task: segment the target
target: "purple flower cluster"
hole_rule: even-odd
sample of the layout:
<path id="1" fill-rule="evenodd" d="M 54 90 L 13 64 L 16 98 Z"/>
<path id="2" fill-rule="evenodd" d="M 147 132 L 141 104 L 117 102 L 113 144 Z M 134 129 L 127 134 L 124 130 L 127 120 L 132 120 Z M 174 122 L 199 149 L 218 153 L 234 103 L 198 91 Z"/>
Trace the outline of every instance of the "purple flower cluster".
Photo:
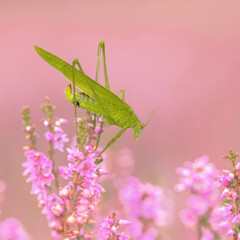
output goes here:
<path id="1" fill-rule="evenodd" d="M 239 226 L 240 220 L 240 201 L 239 203 L 240 195 L 240 176 L 239 178 L 240 170 L 240 162 L 236 162 L 237 155 L 230 150 L 230 155 L 224 158 L 231 160 L 233 168 L 232 172 L 231 170 L 223 170 L 221 175 L 217 176 L 217 185 L 220 187 L 224 187 L 219 200 L 226 200 L 225 204 L 219 209 L 220 215 L 218 219 L 219 225 L 224 226 L 228 236 L 233 235 L 233 239 L 240 239 L 240 230 Z"/>
<path id="2" fill-rule="evenodd" d="M 43 153 L 37 151 L 37 135 L 35 132 L 35 125 L 32 124 L 29 109 L 26 107 L 22 110 L 24 129 L 27 135 L 25 139 L 30 140 L 30 145 L 24 147 L 25 155 L 27 159 L 23 164 L 24 170 L 23 175 L 28 176 L 27 181 L 32 183 L 32 188 L 31 193 L 37 195 L 39 201 L 39 205 L 42 209 L 42 213 L 45 214 L 51 231 L 52 238 L 56 240 L 65 239 L 91 239 L 98 233 L 92 233 L 85 230 L 85 225 L 96 223 L 92 218 L 95 213 L 97 203 L 100 201 L 101 193 L 105 190 L 99 183 L 100 177 L 108 173 L 99 166 L 101 159 L 97 159 L 100 151 L 95 150 L 95 146 L 91 145 L 91 141 L 99 142 L 99 136 L 101 133 L 102 126 L 98 129 L 94 121 L 89 118 L 78 119 L 76 129 L 77 138 L 76 146 L 67 149 L 68 153 L 68 165 L 57 167 L 55 160 L 55 150 L 64 151 L 64 144 L 69 140 L 60 125 L 67 123 L 67 120 L 60 118 L 53 118 L 54 107 L 47 98 L 44 105 L 41 107 L 47 118 L 42 123 L 48 128 L 45 134 L 45 138 L 49 144 L 48 153 L 48 157 Z M 63 177 L 60 181 L 59 176 Z"/>
<path id="3" fill-rule="evenodd" d="M 30 236 L 25 232 L 20 221 L 14 218 L 9 218 L 4 221 L 0 223 L 0 239 L 3 240 L 9 239 L 14 240 L 30 240 Z"/>
<path id="4" fill-rule="evenodd" d="M 104 218 L 104 222 L 102 223 L 100 228 L 101 234 L 100 233 L 101 237 L 100 236 L 99 240 L 125 240 L 129 239 L 129 237 L 123 233 L 118 233 L 118 228 L 121 226 L 125 226 L 130 224 L 131 223 L 127 221 L 122 219 L 118 220 L 117 221 L 116 216 L 114 213 L 112 216 L 108 216 Z"/>
<path id="5" fill-rule="evenodd" d="M 139 240 L 152 240 L 157 238 L 159 234 L 158 229 L 160 227 L 165 226 L 171 222 L 172 218 L 172 211 L 173 205 L 172 201 L 166 194 L 162 188 L 157 186 L 152 185 L 149 183 L 144 184 L 140 182 L 140 180 L 134 177 L 129 177 L 128 181 L 125 187 L 119 191 L 119 198 L 123 205 L 131 224 L 129 228 L 130 234 L 135 238 Z"/>
<path id="6" fill-rule="evenodd" d="M 90 221 L 90 218 L 95 211 L 96 206 L 99 201 L 101 194 L 104 190 L 102 186 L 98 182 L 100 177 L 108 173 L 99 166 L 95 164 L 96 157 L 101 151 L 95 151 L 93 145 L 86 145 L 84 151 L 80 151 L 78 147 L 67 148 L 68 154 L 68 166 L 60 166 L 57 173 L 53 168 L 53 160 L 49 158 L 45 155 L 30 148 L 26 148 L 25 155 L 27 159 L 23 164 L 24 170 L 23 175 L 28 176 L 27 181 L 32 183 L 32 188 L 31 193 L 38 195 L 39 205 L 42 209 L 42 213 L 46 215 L 48 224 L 52 231 L 52 239 L 59 240 L 63 237 L 71 239 L 75 239 L 82 236 L 86 239 L 92 238 L 93 234 L 82 230 L 83 225 Z M 61 118 L 55 121 L 53 126 L 54 134 L 48 131 L 45 135 L 46 140 L 52 144 L 53 148 L 62 151 L 64 150 L 64 143 L 68 141 L 66 135 L 60 127 L 61 123 L 66 123 L 66 120 Z M 64 186 L 60 185 L 57 192 L 53 192 L 52 183 L 59 174 L 61 176 L 69 182 Z M 44 125 L 48 126 L 49 122 L 45 119 Z"/>
<path id="7" fill-rule="evenodd" d="M 23 173 L 24 177 L 28 175 L 27 182 L 32 182 L 32 187 L 31 194 L 35 194 L 38 196 L 38 200 L 46 199 L 47 195 L 47 187 L 51 187 L 51 183 L 54 179 L 54 176 L 52 172 L 53 167 L 52 165 L 52 161 L 46 156 L 43 153 L 37 152 L 31 149 L 24 152 L 27 159 L 22 165 L 25 169 Z"/>
<path id="8" fill-rule="evenodd" d="M 219 216 L 219 212 L 216 207 L 218 203 L 218 191 L 217 187 L 215 183 L 215 179 L 217 175 L 217 171 L 214 164 L 210 163 L 207 156 L 202 157 L 198 158 L 193 162 L 185 162 L 183 169 L 178 167 L 177 172 L 181 177 L 178 184 L 175 187 L 175 191 L 181 191 L 188 190 L 191 194 L 188 200 L 188 209 L 182 210 L 180 215 L 183 223 L 189 227 L 197 227 L 199 232 L 199 236 L 201 240 L 205 239 L 210 240 L 214 239 L 214 235 L 215 235 L 221 230 L 217 224 L 217 220 Z"/>
<path id="9" fill-rule="evenodd" d="M 30 240 L 30 236 L 25 231 L 22 226 L 21 222 L 15 218 L 8 218 L 1 222 L 0 223 L 0 239 L 3 240 L 7 239 L 22 240 Z M 0 203 L 2 202 L 4 198 L 3 195 L 6 189 L 6 185 L 4 181 L 0 180 Z M 1 210 L 0 213 L 1 215 Z"/>
<path id="10" fill-rule="evenodd" d="M 68 120 L 61 118 L 60 119 L 56 119 L 51 125 L 52 132 L 49 131 L 45 133 L 45 139 L 53 144 L 53 148 L 62 152 L 64 151 L 64 144 L 69 141 L 69 140 L 61 127 L 61 124 L 66 124 Z M 48 120 L 44 120 L 44 122 L 43 122 L 46 127 L 49 127 L 49 123 L 50 124 Z"/>
<path id="11" fill-rule="evenodd" d="M 86 152 L 84 153 L 80 151 L 75 147 L 67 149 L 68 153 L 68 159 L 69 163 L 67 167 L 63 166 L 59 168 L 59 174 L 64 178 L 70 180 L 66 186 L 60 188 L 59 192 L 59 196 L 65 204 L 64 206 L 68 211 L 67 218 L 66 222 L 68 226 L 66 235 L 74 239 L 84 234 L 76 229 L 81 228 L 84 224 L 88 222 L 92 214 L 95 212 L 96 206 L 100 199 L 101 194 L 104 190 L 102 186 L 98 182 L 100 177 L 108 173 L 100 167 L 95 164 L 96 156 L 101 151 L 94 151 L 93 146 L 86 146 Z"/>

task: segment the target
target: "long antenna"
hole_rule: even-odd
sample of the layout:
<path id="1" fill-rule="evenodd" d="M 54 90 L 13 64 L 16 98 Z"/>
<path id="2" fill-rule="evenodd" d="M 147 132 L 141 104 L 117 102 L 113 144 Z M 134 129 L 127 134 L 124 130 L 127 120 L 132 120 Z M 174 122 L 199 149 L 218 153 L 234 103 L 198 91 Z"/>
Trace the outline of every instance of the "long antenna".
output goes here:
<path id="1" fill-rule="evenodd" d="M 160 102 L 157 107 L 152 113 L 147 121 L 143 126 L 143 128 L 146 127 L 146 126 L 156 112 L 160 106 L 165 100 L 173 91 L 181 81 L 185 79 L 195 68 L 197 66 L 206 59 L 207 56 L 213 51 L 220 46 L 233 35 L 230 35 L 230 37 L 228 37 L 223 40 L 214 46 L 207 54 L 203 54 L 191 67 L 188 71 L 186 71 L 184 75 L 178 80 L 177 80 Z"/>

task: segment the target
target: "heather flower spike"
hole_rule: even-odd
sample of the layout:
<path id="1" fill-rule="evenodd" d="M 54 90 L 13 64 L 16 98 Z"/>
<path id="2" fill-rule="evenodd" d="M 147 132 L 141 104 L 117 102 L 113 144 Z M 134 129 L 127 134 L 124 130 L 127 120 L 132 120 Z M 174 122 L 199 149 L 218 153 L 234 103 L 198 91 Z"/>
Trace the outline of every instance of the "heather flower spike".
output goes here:
<path id="1" fill-rule="evenodd" d="M 131 235 L 136 239 L 142 240 L 146 239 L 151 240 L 157 239 L 157 237 L 161 237 L 161 233 L 159 232 L 159 228 L 166 226 L 172 221 L 173 205 L 172 199 L 168 196 L 168 192 L 164 191 L 161 187 L 155 186 L 149 183 L 144 184 L 138 179 L 134 177 L 129 177 L 125 187 L 122 188 L 119 192 L 119 198 L 129 219 L 131 223 L 129 227 L 129 231 Z"/>
<path id="2" fill-rule="evenodd" d="M 25 126 L 24 131 L 26 134 L 26 139 L 29 140 L 30 140 L 30 145 L 32 146 L 23 146 L 24 150 L 27 150 L 31 148 L 34 149 L 36 149 L 37 145 L 37 135 L 35 131 L 35 125 L 33 125 L 31 121 L 30 112 L 28 107 L 23 107 L 22 110 L 23 122 L 24 128 Z"/>
<path id="3" fill-rule="evenodd" d="M 187 227 L 196 228 L 199 239 L 203 240 L 206 239 L 217 239 L 222 231 L 222 228 L 218 224 L 219 215 L 218 206 L 218 190 L 215 184 L 215 179 L 218 173 L 215 167 L 209 160 L 207 156 L 202 157 L 198 158 L 193 162 L 185 162 L 183 167 L 177 169 L 177 172 L 181 177 L 178 184 L 175 186 L 175 190 L 179 192 L 185 190 L 189 191 L 190 195 L 187 202 L 188 208 L 181 211 L 180 216 L 182 221 Z"/>
<path id="4" fill-rule="evenodd" d="M 101 162 L 97 157 L 100 152 L 90 143 L 94 140 L 97 140 L 98 131 L 94 131 L 98 124 L 93 122 L 91 116 L 86 118 L 76 119 L 77 132 L 76 130 L 77 138 L 81 140 L 77 145 L 66 149 L 68 153 L 66 166 L 57 166 L 55 151 L 63 152 L 66 144 L 69 140 L 61 126 L 67 123 L 67 119 L 54 117 L 54 112 L 55 108 L 47 97 L 45 103 L 41 108 L 47 117 L 42 121 L 47 130 L 44 136 L 49 146 L 48 155 L 36 150 L 36 135 L 33 127 L 31 121 L 28 108 L 24 108 L 23 115 L 25 132 L 31 136 L 26 139 L 30 139 L 30 145 L 24 148 L 27 160 L 23 164 L 24 170 L 23 175 L 28 177 L 27 182 L 32 182 L 32 188 L 31 193 L 37 195 L 39 206 L 42 210 L 42 213 L 46 216 L 48 224 L 51 230 L 51 235 L 54 240 L 67 239 L 93 239 L 95 232 L 85 231 L 85 227 L 94 223 L 93 217 L 102 192 L 104 192 L 104 188 L 100 185 L 99 180 L 102 176 L 108 173 L 99 165 L 95 165 L 96 161 Z"/>
<path id="5" fill-rule="evenodd" d="M 230 148 L 229 153 L 229 155 L 225 156 L 224 159 L 228 159 L 231 161 L 232 165 L 232 170 L 223 170 L 221 176 L 220 174 L 217 178 L 217 185 L 220 187 L 224 187 L 224 188 L 220 196 L 220 200 L 225 200 L 229 203 L 226 203 L 221 207 L 222 211 L 222 217 L 220 221 L 219 220 L 219 224 L 228 226 L 226 230 L 228 236 L 232 236 L 233 240 L 235 240 L 240 239 L 240 200 L 239 202 L 240 196 L 240 178 L 239 180 L 240 162 L 238 161 L 237 160 L 238 154 L 233 152 Z"/>

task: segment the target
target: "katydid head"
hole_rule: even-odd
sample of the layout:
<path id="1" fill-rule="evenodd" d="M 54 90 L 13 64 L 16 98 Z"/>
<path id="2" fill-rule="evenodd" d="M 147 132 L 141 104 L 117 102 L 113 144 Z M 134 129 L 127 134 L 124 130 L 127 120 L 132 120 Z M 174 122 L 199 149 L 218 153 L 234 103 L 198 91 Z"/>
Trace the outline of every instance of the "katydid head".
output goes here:
<path id="1" fill-rule="evenodd" d="M 142 130 L 143 130 L 145 126 L 144 125 L 140 123 L 141 124 L 136 125 L 133 129 L 134 140 L 135 139 L 136 140 L 140 139 Z"/>

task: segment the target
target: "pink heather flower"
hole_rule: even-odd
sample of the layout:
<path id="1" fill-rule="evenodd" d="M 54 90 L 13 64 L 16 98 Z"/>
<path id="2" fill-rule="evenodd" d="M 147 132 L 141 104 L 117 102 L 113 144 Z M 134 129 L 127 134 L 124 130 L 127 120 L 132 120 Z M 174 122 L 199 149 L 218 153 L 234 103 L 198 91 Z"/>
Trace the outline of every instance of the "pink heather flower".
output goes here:
<path id="1" fill-rule="evenodd" d="M 69 121 L 63 118 L 61 118 L 55 121 L 55 123 L 56 126 L 61 126 L 61 124 L 67 124 L 68 122 Z"/>
<path id="2" fill-rule="evenodd" d="M 60 166 L 59 168 L 58 166 L 58 171 L 59 175 L 65 179 L 68 179 L 68 174 L 69 176 L 68 172 L 68 168 L 65 166 Z"/>
<path id="3" fill-rule="evenodd" d="M 240 214 L 238 214 L 234 216 L 232 220 L 232 223 L 239 223 L 240 221 Z"/>
<path id="4" fill-rule="evenodd" d="M 224 223 L 221 228 L 219 225 L 220 218 L 219 220 L 219 212 L 216 211 L 218 202 L 218 191 L 217 186 L 215 183 L 215 179 L 217 175 L 217 171 L 212 163 L 209 163 L 208 157 L 204 156 L 196 159 L 193 163 L 187 161 L 184 165 L 184 168 L 178 168 L 177 173 L 181 176 L 180 183 L 176 185 L 175 190 L 179 191 L 188 190 L 191 194 L 187 201 L 188 208 L 181 211 L 180 216 L 183 223 L 188 227 L 196 227 L 200 223 L 202 218 L 206 218 L 206 222 L 210 226 L 202 224 L 202 236 L 201 240 L 210 240 L 214 239 L 214 234 L 220 232 L 224 227 Z"/>
<path id="5" fill-rule="evenodd" d="M 65 197 L 67 199 L 70 195 L 70 190 L 72 186 L 72 182 L 69 182 L 68 185 L 62 188 L 60 188 L 59 192 L 59 196 L 64 199 Z"/>
<path id="6" fill-rule="evenodd" d="M 225 197 L 229 200 L 235 201 L 238 196 L 238 194 L 234 191 L 227 188 L 225 188 L 222 193 L 220 197 L 220 200 L 223 200 Z"/>
<path id="7" fill-rule="evenodd" d="M 102 186 L 98 182 L 101 176 L 107 173 L 106 171 L 102 169 L 99 165 L 95 165 L 95 157 L 98 153 L 98 151 L 92 152 L 84 155 L 84 153 L 80 152 L 78 148 L 75 147 L 67 149 L 68 153 L 68 159 L 69 163 L 67 167 L 60 167 L 59 170 L 60 175 L 65 178 L 72 179 L 65 187 L 60 188 L 59 192 L 59 196 L 66 201 L 72 201 L 72 195 L 74 191 L 74 210 L 67 220 L 68 225 L 73 227 L 76 225 L 81 226 L 87 222 L 91 214 L 95 212 L 96 206 L 100 199 L 101 194 L 104 190 Z M 74 180 L 74 179 L 78 178 L 78 181 Z M 68 204 L 66 207 L 68 208 Z"/>
<path id="8" fill-rule="evenodd" d="M 172 210 L 173 204 L 171 199 L 167 197 L 165 192 L 161 187 L 155 186 L 148 183 L 146 184 L 141 183 L 138 179 L 133 177 L 129 177 L 128 181 L 125 187 L 119 191 L 119 198 L 122 203 L 129 218 L 132 224 L 130 227 L 130 232 L 133 237 L 137 239 L 143 239 L 144 229 L 147 227 L 142 225 L 139 219 L 144 219 L 144 222 L 148 222 L 153 228 L 156 227 L 164 226 L 170 223 L 172 219 Z M 139 231 L 135 232 L 137 228 Z"/>
<path id="9" fill-rule="evenodd" d="M 47 193 L 47 191 L 46 186 L 50 186 L 52 181 L 54 178 L 52 171 L 53 166 L 52 165 L 52 161 L 42 153 L 34 151 L 35 150 L 29 150 L 24 152 L 27 159 L 22 165 L 25 169 L 23 173 L 24 176 L 28 175 L 27 182 L 32 182 L 32 187 L 31 194 L 35 194 L 38 195 L 39 200 L 46 197 Z"/>
<path id="10" fill-rule="evenodd" d="M 196 193 L 205 193 L 212 192 L 215 187 L 213 183 L 215 182 L 215 178 L 217 174 L 217 170 L 215 168 L 214 164 L 208 162 L 209 160 L 207 156 L 202 156 L 204 157 L 197 158 L 193 163 L 189 162 L 185 162 L 184 164 L 184 168 L 177 168 L 177 173 L 181 176 L 180 181 L 180 182 L 175 188 L 175 190 L 180 191 L 182 191 L 186 189 L 192 189 L 190 190 Z"/>
<path id="11" fill-rule="evenodd" d="M 49 142 L 52 140 L 53 136 L 51 132 L 46 132 L 45 135 L 45 139 Z"/>
<path id="12" fill-rule="evenodd" d="M 48 132 L 45 133 L 45 139 L 49 142 L 51 141 L 53 144 L 54 149 L 63 152 L 64 144 L 69 141 L 69 140 L 61 127 L 62 122 L 63 123 L 67 123 L 67 120 L 61 118 L 57 120 L 55 120 L 53 128 L 54 129 L 54 133 Z M 49 124 L 47 120 L 46 120 L 43 122 L 45 126 L 48 126 Z"/>
<path id="13" fill-rule="evenodd" d="M 101 133 L 104 132 L 104 129 L 101 130 L 101 128 L 102 127 L 96 127 L 94 131 L 95 131 L 96 134 L 99 134 L 100 132 L 101 131 Z"/>
<path id="14" fill-rule="evenodd" d="M 236 170 L 240 170 L 240 162 L 238 162 L 235 167 Z"/>
<path id="15" fill-rule="evenodd" d="M 225 187 L 221 194 L 220 199 L 221 200 L 226 199 L 231 201 L 229 201 L 230 205 L 225 203 L 225 206 L 221 208 L 222 212 L 222 220 L 220 217 L 219 225 L 224 227 L 227 226 L 225 230 L 226 233 L 227 231 L 227 236 L 229 236 L 234 235 L 233 239 L 239 239 L 239 234 L 237 237 L 236 234 L 236 230 L 238 233 L 238 226 L 240 222 L 239 203 L 237 200 L 239 197 L 239 179 L 240 179 L 239 175 L 240 163 L 235 161 L 238 154 L 233 153 L 231 149 L 230 152 L 229 150 L 230 155 L 225 157 L 231 160 L 233 168 L 235 168 L 231 171 L 227 170 L 223 170 L 223 174 L 219 176 L 218 177 L 217 185 L 220 187 Z"/>
<path id="16" fill-rule="evenodd" d="M 60 233 L 58 232 L 63 223 L 62 224 L 61 215 L 62 217 L 65 211 L 65 207 L 64 202 L 57 194 L 53 193 L 51 194 L 43 200 L 41 202 L 42 212 L 47 218 L 48 224 L 52 231 L 52 235 L 56 235 L 54 236 L 58 237 L 53 239 L 58 239 L 59 236 L 60 238 Z"/>
<path id="17" fill-rule="evenodd" d="M 231 181 L 233 180 L 234 176 L 234 175 L 231 171 L 227 170 L 223 170 L 222 173 L 223 171 L 223 175 L 221 175 L 217 176 L 217 182 L 216 182 L 219 187 L 224 186 L 224 187 L 228 186 Z"/>
<path id="18" fill-rule="evenodd" d="M 114 213 L 112 217 L 109 216 L 104 218 L 104 222 L 101 224 L 100 231 L 101 231 L 100 235 L 103 236 L 99 239 L 102 240 L 110 240 L 108 239 L 115 240 L 125 240 L 129 239 L 129 237 L 123 233 L 118 233 L 118 227 L 121 225 L 125 226 L 130 224 L 131 223 L 125 220 L 117 220 L 115 219 L 115 215 Z"/>
<path id="19" fill-rule="evenodd" d="M 0 239 L 5 240 L 9 239 L 14 240 L 30 240 L 30 236 L 24 230 L 20 221 L 14 218 L 9 218 L 4 221 L 0 223 Z"/>
<path id="20" fill-rule="evenodd" d="M 214 240 L 215 238 L 214 239 L 214 234 L 208 229 L 204 229 L 201 237 L 201 240 Z"/>
<path id="21" fill-rule="evenodd" d="M 67 148 L 68 154 L 67 158 L 69 162 L 73 162 L 74 163 L 84 159 L 84 153 L 80 152 L 78 148 L 76 147 L 72 147 L 72 150 L 71 148 Z"/>
<path id="22" fill-rule="evenodd" d="M 181 211 L 180 214 L 181 219 L 184 224 L 188 227 L 192 227 L 196 225 L 197 224 L 199 219 L 198 220 L 199 216 L 198 216 L 195 211 L 190 208 L 191 209 L 186 209 Z"/>
<path id="23" fill-rule="evenodd" d="M 69 141 L 69 139 L 68 139 L 66 134 L 62 132 L 56 132 L 53 136 L 52 143 L 53 141 L 54 149 L 56 150 L 58 150 L 62 152 L 65 150 L 63 150 L 64 144 L 65 143 Z"/>
<path id="24" fill-rule="evenodd" d="M 226 235 L 228 236 L 232 236 L 234 234 L 234 230 L 232 229 L 230 229 L 227 233 Z"/>
<path id="25" fill-rule="evenodd" d="M 208 212 L 209 208 L 214 207 L 216 202 L 214 200 L 212 203 L 205 200 L 208 200 L 200 195 L 193 195 L 188 198 L 188 206 L 199 216 L 200 216 Z M 214 205 L 211 205 L 212 204 Z"/>
<path id="26" fill-rule="evenodd" d="M 233 207 L 229 204 L 225 203 L 225 206 L 216 208 L 214 208 L 209 219 L 209 222 L 214 230 L 219 233 L 226 232 L 231 228 L 231 225 L 229 221 L 232 217 L 232 213 Z"/>

